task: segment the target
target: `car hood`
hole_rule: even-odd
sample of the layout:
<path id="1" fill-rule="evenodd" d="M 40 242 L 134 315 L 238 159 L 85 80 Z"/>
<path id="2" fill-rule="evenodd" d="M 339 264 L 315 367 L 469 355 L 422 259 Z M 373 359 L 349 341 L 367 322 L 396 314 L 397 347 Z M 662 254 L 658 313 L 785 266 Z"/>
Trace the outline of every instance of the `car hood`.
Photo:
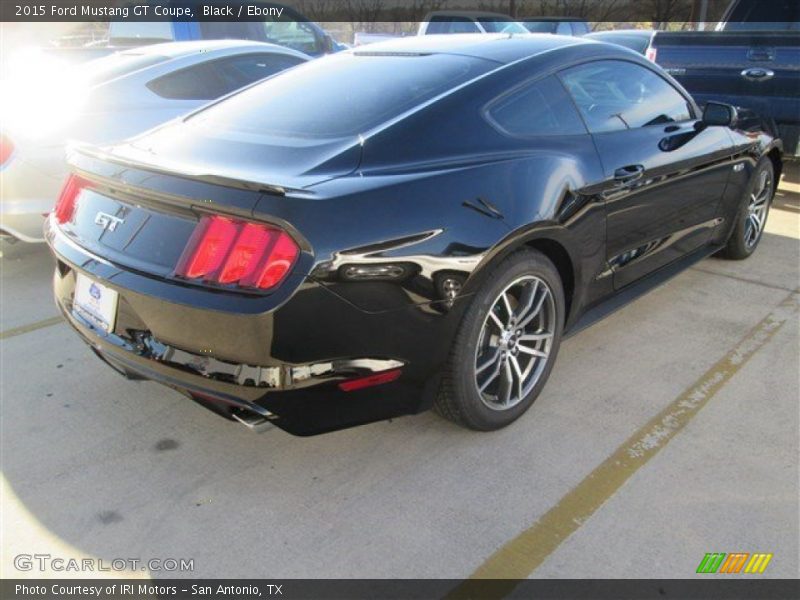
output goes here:
<path id="1" fill-rule="evenodd" d="M 121 144 L 102 149 L 104 158 L 162 172 L 199 179 L 221 181 L 250 188 L 257 187 L 301 190 L 322 182 L 351 173 L 358 168 L 361 158 L 361 144 L 359 138 L 314 139 L 277 137 L 216 130 L 200 127 L 192 127 L 184 121 L 176 121 Z"/>

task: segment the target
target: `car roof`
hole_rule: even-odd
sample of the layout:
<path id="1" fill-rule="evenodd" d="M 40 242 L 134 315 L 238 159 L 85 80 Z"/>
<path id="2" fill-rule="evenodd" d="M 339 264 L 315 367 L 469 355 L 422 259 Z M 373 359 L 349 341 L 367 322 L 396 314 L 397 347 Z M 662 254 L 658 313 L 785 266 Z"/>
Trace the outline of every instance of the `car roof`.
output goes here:
<path id="1" fill-rule="evenodd" d="M 300 56 L 306 56 L 296 51 L 279 45 L 255 41 L 222 39 L 218 40 L 187 41 L 152 44 L 119 51 L 123 54 L 145 55 L 149 54 L 174 58 L 178 58 L 195 54 L 219 51 L 240 49 L 245 50 L 249 49 L 278 52 Z"/>
<path id="2" fill-rule="evenodd" d="M 596 43 L 589 41 L 583 41 L 579 38 L 546 34 L 438 34 L 436 35 L 414 36 L 381 42 L 350 50 L 357 55 L 392 54 L 451 54 L 491 60 L 500 63 L 508 63 L 559 48 L 578 45 Z"/>

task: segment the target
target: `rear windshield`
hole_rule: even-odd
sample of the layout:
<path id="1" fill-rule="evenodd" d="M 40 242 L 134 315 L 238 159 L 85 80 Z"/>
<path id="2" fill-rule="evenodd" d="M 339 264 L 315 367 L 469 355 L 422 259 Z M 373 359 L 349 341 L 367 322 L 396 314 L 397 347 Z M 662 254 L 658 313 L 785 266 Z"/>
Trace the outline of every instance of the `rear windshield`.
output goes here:
<path id="1" fill-rule="evenodd" d="M 334 55 L 304 64 L 271 78 L 197 114 L 188 121 L 192 125 L 238 133 L 270 136 L 332 138 L 352 136 L 363 133 L 444 92 L 498 66 L 493 62 L 469 57 L 452 55 L 386 54 L 365 51 Z"/>
<path id="2" fill-rule="evenodd" d="M 491 33 L 528 33 L 528 30 L 519 23 L 510 19 L 499 17 L 480 17 L 476 20 L 480 22 L 486 32 Z"/>
<path id="3" fill-rule="evenodd" d="M 555 33 L 559 22 L 545 21 L 525 21 L 524 25 L 527 30 L 532 33 Z"/>

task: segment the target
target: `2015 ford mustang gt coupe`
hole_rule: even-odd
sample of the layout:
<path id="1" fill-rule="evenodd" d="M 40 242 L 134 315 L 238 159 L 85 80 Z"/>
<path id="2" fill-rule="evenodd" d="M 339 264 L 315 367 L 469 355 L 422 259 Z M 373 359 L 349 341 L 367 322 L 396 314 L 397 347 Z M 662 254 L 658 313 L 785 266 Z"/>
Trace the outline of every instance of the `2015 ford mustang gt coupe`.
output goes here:
<path id="1" fill-rule="evenodd" d="M 55 298 L 64 316 L 103 361 L 126 376 L 160 381 L 224 416 L 254 426 L 269 422 L 297 435 L 311 435 L 436 407 L 442 415 L 474 430 L 492 430 L 510 424 L 530 407 L 548 379 L 565 332 L 575 331 L 703 257 L 718 252 L 735 259 L 747 258 L 758 245 L 781 168 L 779 139 L 731 106 L 709 102 L 702 114 L 690 96 L 656 65 L 621 47 L 559 36 L 461 36 L 409 38 L 341 53 L 296 67 L 126 143 L 106 148 L 76 148 L 70 157 L 72 169 L 45 232 L 56 259 Z"/>

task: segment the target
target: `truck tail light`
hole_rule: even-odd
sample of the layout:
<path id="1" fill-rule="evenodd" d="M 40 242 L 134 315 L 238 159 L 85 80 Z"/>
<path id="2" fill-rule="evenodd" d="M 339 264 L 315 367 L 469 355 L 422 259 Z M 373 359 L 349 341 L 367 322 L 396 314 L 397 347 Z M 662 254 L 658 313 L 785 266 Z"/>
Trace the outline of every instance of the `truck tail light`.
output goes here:
<path id="1" fill-rule="evenodd" d="M 288 234 L 276 227 L 218 216 L 205 216 L 200 221 L 192 235 L 177 265 L 175 275 L 190 280 L 200 280 L 207 283 L 265 290 L 277 286 L 286 276 L 294 265 L 299 255 L 299 247 Z"/>

